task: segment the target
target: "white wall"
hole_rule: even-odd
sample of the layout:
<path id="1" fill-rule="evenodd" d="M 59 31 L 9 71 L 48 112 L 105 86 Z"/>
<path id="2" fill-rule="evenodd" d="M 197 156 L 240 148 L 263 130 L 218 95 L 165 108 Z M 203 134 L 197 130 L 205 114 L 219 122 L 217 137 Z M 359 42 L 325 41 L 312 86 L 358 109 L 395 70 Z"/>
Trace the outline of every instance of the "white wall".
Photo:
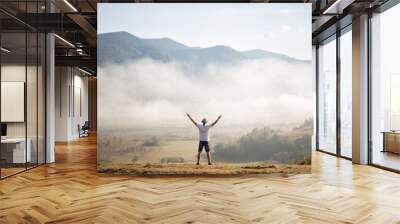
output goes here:
<path id="1" fill-rule="evenodd" d="M 70 135 L 74 138 L 78 138 L 79 136 L 78 128 L 78 124 L 83 125 L 88 119 L 88 78 L 81 75 L 82 73 L 76 74 L 77 70 L 74 70 L 74 78 L 72 86 L 71 91 L 73 90 L 71 98 L 73 101 L 71 99 L 71 117 L 70 124 L 71 130 Z"/>
<path id="2" fill-rule="evenodd" d="M 83 125 L 88 119 L 88 78 L 81 72 L 75 68 L 69 67 L 56 67 L 55 97 L 55 121 L 56 124 L 55 129 L 55 141 L 67 141 L 79 138 L 78 124 Z"/>
<path id="3" fill-rule="evenodd" d="M 4 82 L 14 82 L 14 81 L 26 83 L 26 68 L 28 73 L 29 85 L 33 85 L 36 86 L 36 80 L 29 79 L 30 74 L 36 74 L 36 68 L 31 66 L 25 67 L 25 65 L 2 65 L 1 70 L 1 81 Z M 36 103 L 36 88 L 27 88 L 27 107 L 30 107 L 27 112 L 28 128 L 28 138 L 32 130 L 36 130 L 36 113 L 32 113 L 32 111 L 36 111 L 37 104 Z M 7 122 L 7 137 L 25 137 L 25 131 L 26 122 Z M 7 108 L 2 108 L 2 110 L 7 110 Z M 32 105 L 31 102 L 35 102 Z M 35 124 L 32 124 L 33 120 Z"/>
<path id="4" fill-rule="evenodd" d="M 26 70 L 26 69 L 25 65 L 2 65 L 1 70 L 1 81 L 5 82 L 6 81 L 18 81 L 25 82 Z M 7 136 L 10 137 L 25 137 L 25 122 L 11 122 L 7 123 Z M 28 66 L 28 70 L 32 69 Z M 3 111 L 6 108 L 2 108 Z"/>
<path id="5" fill-rule="evenodd" d="M 68 125 L 69 109 L 69 87 L 70 81 L 69 68 L 65 67 L 56 67 L 55 70 L 55 141 L 64 141 L 68 140 L 69 124 Z"/>
<path id="6" fill-rule="evenodd" d="M 19 64 L 3 64 L 1 67 L 1 82 L 24 82 L 26 85 L 26 108 L 24 104 L 20 109 L 20 113 L 26 113 L 26 120 L 19 122 L 5 122 L 7 125 L 7 137 L 12 138 L 24 138 L 25 134 L 29 140 L 32 153 L 32 161 L 35 162 L 37 157 L 40 163 L 44 163 L 45 155 L 44 157 L 45 149 L 45 123 L 44 108 L 45 104 L 44 102 L 45 98 L 44 94 L 45 92 L 44 75 L 40 66 L 38 68 L 38 72 L 36 66 L 27 66 Z M 16 108 L 1 107 L 3 113 L 6 111 L 10 113 L 18 113 L 18 111 L 11 111 L 18 109 Z M 7 96 L 2 95 L 2 98 Z M 52 159 L 47 161 L 52 162 Z"/>

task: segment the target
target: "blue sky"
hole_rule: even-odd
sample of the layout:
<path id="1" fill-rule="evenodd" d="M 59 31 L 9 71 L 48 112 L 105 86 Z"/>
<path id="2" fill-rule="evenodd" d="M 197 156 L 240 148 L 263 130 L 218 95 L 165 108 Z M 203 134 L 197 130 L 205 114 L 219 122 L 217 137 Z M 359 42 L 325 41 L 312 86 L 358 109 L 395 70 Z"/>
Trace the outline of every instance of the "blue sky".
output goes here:
<path id="1" fill-rule="evenodd" d="M 98 7 L 98 33 L 121 31 L 126 31 L 143 38 L 155 38 L 168 37 L 189 46 L 198 47 L 208 47 L 218 45 L 226 45 L 238 50 L 261 49 L 285 54 L 301 59 L 311 60 L 311 4 L 272 4 L 264 3 L 242 4 L 238 3 L 204 4 L 166 4 L 142 3 L 138 4 L 126 3 L 100 3 Z"/>

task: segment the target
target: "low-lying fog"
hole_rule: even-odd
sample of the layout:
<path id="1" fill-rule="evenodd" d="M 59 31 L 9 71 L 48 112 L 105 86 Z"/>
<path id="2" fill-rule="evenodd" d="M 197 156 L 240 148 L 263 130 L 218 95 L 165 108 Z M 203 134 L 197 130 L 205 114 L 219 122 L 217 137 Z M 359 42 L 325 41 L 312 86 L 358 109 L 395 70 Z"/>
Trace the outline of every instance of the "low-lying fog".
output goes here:
<path id="1" fill-rule="evenodd" d="M 206 116 L 211 123 L 220 114 L 224 115 L 219 125 L 226 127 L 233 126 L 271 126 L 285 124 L 298 124 L 313 116 L 313 103 L 311 63 L 303 63 L 293 64 L 283 61 L 259 60 L 246 60 L 236 64 L 211 65 L 203 69 L 201 74 L 190 74 L 176 62 L 165 63 L 148 59 L 143 59 L 130 63 L 122 64 L 109 64 L 103 67 L 99 67 L 98 76 L 98 106 L 99 128 L 103 130 L 168 127 L 187 127 L 191 124 L 184 113 L 189 112 L 197 121 Z"/>

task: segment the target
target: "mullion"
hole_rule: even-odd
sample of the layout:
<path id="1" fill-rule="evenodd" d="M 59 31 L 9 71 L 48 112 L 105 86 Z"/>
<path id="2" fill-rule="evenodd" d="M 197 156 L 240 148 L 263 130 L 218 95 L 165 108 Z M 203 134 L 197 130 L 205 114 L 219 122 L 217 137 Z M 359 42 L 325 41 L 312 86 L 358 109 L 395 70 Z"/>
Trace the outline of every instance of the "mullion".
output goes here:
<path id="1" fill-rule="evenodd" d="M 28 66 L 28 27 L 26 23 L 25 28 L 25 85 L 24 92 L 25 90 L 24 97 L 25 95 L 24 106 L 24 111 L 25 129 L 25 170 L 27 170 L 27 145 L 28 147 L 27 140 L 27 130 L 28 132 L 27 125 L 28 124 L 27 117 L 27 84 L 28 78 L 27 80 Z M 25 21 L 27 21 L 27 7 L 28 1 L 26 0 L 25 3 Z"/>
<path id="2" fill-rule="evenodd" d="M 1 105 L 1 88 L 2 72 L 2 52 L 0 52 L 0 124 L 2 124 L 1 119 L 1 108 L 2 110 Z M 2 45 L 2 39 L 1 24 L 3 23 L 0 23 L 0 48 Z M 0 178 L 1 180 L 2 178 L 2 165 L 0 161 Z M 2 147 L 1 145 L 3 144 L 0 144 L 0 159 L 1 161 L 2 156 L 1 158 Z"/>
<path id="3" fill-rule="evenodd" d="M 340 56 L 340 39 L 341 33 L 339 29 L 336 33 L 336 152 L 337 156 L 341 157 L 341 104 L 340 106 L 341 100 L 341 87 L 340 89 L 341 81 L 341 66 L 340 61 L 341 63 Z"/>
<path id="4" fill-rule="evenodd" d="M 38 134 L 39 136 L 39 103 L 39 84 L 38 86 L 39 80 L 38 82 L 39 70 L 39 34 L 40 33 L 36 32 L 36 76 L 36 166 L 40 165 L 39 164 L 39 139 Z M 37 0 L 36 3 L 36 13 L 39 13 L 39 1 Z"/>
<path id="5" fill-rule="evenodd" d="M 316 64 L 315 62 L 316 68 L 316 84 L 315 88 L 316 92 L 316 129 L 316 149 L 319 150 L 319 105 L 320 107 L 319 102 L 320 98 L 319 93 L 319 85 L 320 87 L 319 80 L 320 82 L 319 75 L 319 43 L 318 45 L 317 43 L 315 52 L 316 54 Z"/>

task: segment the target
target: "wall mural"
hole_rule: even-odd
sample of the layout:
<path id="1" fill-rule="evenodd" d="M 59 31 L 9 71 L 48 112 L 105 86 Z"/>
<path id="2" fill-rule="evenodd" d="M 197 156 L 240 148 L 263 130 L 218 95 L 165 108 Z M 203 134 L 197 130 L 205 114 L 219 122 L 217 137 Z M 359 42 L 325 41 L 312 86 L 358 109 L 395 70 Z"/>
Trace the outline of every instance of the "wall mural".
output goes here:
<path id="1" fill-rule="evenodd" d="M 268 173 L 310 173 L 311 155 L 311 138 L 313 131 L 313 89 L 311 59 L 311 4 L 99 4 L 98 25 L 98 171 L 139 175 L 190 175 L 195 174 L 218 175 Z"/>

